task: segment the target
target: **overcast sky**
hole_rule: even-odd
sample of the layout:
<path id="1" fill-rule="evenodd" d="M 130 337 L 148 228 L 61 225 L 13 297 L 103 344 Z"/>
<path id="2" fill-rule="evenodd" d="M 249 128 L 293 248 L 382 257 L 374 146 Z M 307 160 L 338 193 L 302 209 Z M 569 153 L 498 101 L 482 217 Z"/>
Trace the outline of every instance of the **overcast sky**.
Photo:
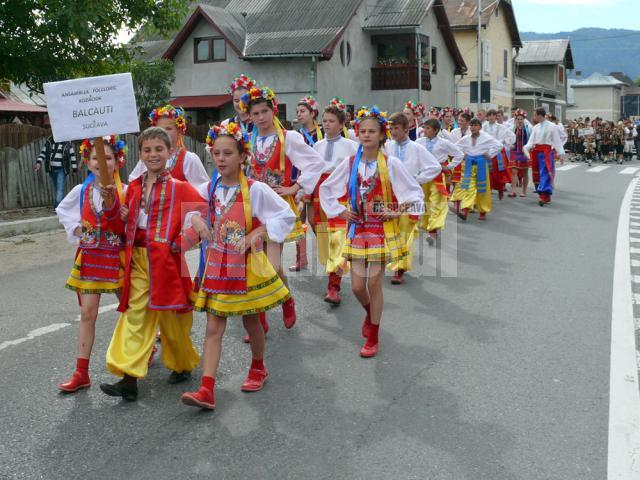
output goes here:
<path id="1" fill-rule="evenodd" d="M 640 30 L 640 0 L 512 0 L 518 24 L 519 31 L 533 31 L 543 33 L 554 33 L 562 31 L 572 31 L 583 27 L 614 28 Z M 640 41 L 639 37 L 634 37 L 634 41 Z"/>

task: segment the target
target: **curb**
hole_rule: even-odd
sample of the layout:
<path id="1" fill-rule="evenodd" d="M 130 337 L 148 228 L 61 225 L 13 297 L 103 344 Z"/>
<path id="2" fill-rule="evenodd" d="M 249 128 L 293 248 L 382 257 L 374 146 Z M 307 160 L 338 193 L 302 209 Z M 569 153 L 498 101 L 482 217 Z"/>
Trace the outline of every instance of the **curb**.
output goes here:
<path id="1" fill-rule="evenodd" d="M 0 222 L 0 238 L 4 238 L 19 235 L 39 233 L 63 228 L 56 215 L 50 217 L 46 217 L 6 222 Z"/>

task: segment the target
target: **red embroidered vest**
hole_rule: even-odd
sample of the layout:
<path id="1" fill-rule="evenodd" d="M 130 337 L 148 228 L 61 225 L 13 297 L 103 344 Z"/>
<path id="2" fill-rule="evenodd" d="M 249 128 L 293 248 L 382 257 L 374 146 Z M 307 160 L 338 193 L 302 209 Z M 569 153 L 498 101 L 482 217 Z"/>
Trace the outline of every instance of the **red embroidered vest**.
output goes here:
<path id="1" fill-rule="evenodd" d="M 119 217 L 119 208 L 114 208 L 116 216 L 109 219 L 105 211 L 101 212 L 98 216 L 93 200 L 94 183 L 90 183 L 85 190 L 81 214 L 82 228 L 82 233 L 79 246 L 83 249 L 93 249 L 97 248 L 118 251 L 122 249 L 124 245 L 123 239 L 125 234 L 124 224 Z"/>
<path id="2" fill-rule="evenodd" d="M 175 164 L 170 171 L 172 177 L 177 180 L 183 181 L 187 181 L 184 172 L 184 160 L 187 152 L 186 148 L 182 148 L 178 154 Z"/>
<path id="3" fill-rule="evenodd" d="M 255 155 L 253 156 L 249 174 L 249 179 L 257 180 L 267 184 L 271 187 L 280 186 L 289 187 L 292 183 L 292 172 L 293 166 L 289 158 L 285 156 L 285 168 L 283 173 L 280 163 L 281 148 L 285 148 L 277 137 L 274 141 L 276 145 L 269 159 L 264 163 L 258 162 Z M 286 131 L 283 131 L 284 137 L 286 142 Z"/>

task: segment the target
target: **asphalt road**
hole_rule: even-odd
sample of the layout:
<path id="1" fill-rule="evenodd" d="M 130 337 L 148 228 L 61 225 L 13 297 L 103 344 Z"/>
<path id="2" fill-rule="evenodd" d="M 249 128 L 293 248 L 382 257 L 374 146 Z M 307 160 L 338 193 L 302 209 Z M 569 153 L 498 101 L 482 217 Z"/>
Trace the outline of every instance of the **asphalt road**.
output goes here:
<path id="1" fill-rule="evenodd" d="M 533 196 L 497 202 L 485 224 L 474 218 L 462 225 L 451 215 L 444 241 L 445 260 L 424 242 L 417 246 L 423 257 L 405 286 L 386 285 L 380 355 L 367 361 L 359 357 L 361 310 L 345 285 L 344 305 L 334 309 L 322 302 L 325 280 L 304 274 L 292 281 L 300 321 L 293 331 L 285 331 L 278 312 L 272 314 L 266 360 L 271 376 L 263 392 L 244 394 L 239 389 L 249 363 L 249 348 L 241 343 L 241 322 L 230 320 L 216 390 L 217 409 L 212 414 L 185 407 L 179 402 L 181 392 L 198 388 L 199 369 L 190 383 L 174 386 L 166 384 L 168 373 L 158 361 L 142 384 L 138 403 L 122 403 L 101 393 L 97 384 L 113 379 L 104 368 L 105 353 L 117 316 L 113 310 L 100 315 L 91 369 L 93 388 L 74 395 L 59 395 L 55 386 L 70 374 L 74 365 L 77 307 L 74 294 L 62 288 L 74 254 L 59 233 L 38 237 L 35 244 L 5 245 L 0 250 L 0 343 L 25 337 L 29 332 L 55 324 L 72 324 L 0 349 L 3 380 L 0 390 L 0 479 L 103 479 L 242 478 L 283 479 L 602 480 L 606 478 L 611 305 L 616 226 L 621 200 L 632 176 L 620 174 L 621 166 L 590 174 L 583 165 L 558 174 L 553 206 L 539 208 Z M 200 348 L 205 318 L 199 314 L 192 335 Z M 103 297 L 103 305 L 115 303 L 114 297 Z"/>

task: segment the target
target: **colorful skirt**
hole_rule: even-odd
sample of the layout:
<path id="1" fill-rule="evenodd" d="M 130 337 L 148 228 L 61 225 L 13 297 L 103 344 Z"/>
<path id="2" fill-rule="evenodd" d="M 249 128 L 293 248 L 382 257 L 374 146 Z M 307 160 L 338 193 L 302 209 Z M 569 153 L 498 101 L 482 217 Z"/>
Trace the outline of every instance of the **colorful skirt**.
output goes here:
<path id="1" fill-rule="evenodd" d="M 97 249 L 79 249 L 65 287 L 80 294 L 118 293 L 122 288 L 124 277 L 124 268 L 125 256 L 124 251 L 117 251 L 95 248 Z"/>
<path id="2" fill-rule="evenodd" d="M 517 152 L 512 150 L 511 154 L 511 158 L 510 167 L 519 169 L 524 170 L 530 168 L 530 162 L 527 158 L 524 153 Z"/>
<path id="3" fill-rule="evenodd" d="M 352 239 L 347 235 L 346 243 L 344 247 L 343 256 L 348 260 L 364 260 L 370 262 L 381 262 L 385 263 L 398 261 L 407 256 L 406 246 L 402 244 L 398 226 L 395 221 L 395 231 L 392 235 L 392 238 L 387 238 L 383 222 L 374 220 L 355 224 L 355 233 Z M 390 241 L 392 245 L 387 245 Z"/>
<path id="4" fill-rule="evenodd" d="M 292 230 L 285 239 L 285 243 L 292 242 L 305 238 L 306 231 L 300 217 L 300 212 L 299 212 L 293 195 L 282 197 L 289 205 L 291 209 L 296 215 L 296 220 L 294 226 Z"/>
<path id="5" fill-rule="evenodd" d="M 190 299 L 196 311 L 204 311 L 221 317 L 249 315 L 268 311 L 287 301 L 290 297 L 289 291 L 275 271 L 264 252 L 250 252 L 247 258 L 247 293 L 241 294 L 216 294 L 201 290 L 191 292 Z"/>

